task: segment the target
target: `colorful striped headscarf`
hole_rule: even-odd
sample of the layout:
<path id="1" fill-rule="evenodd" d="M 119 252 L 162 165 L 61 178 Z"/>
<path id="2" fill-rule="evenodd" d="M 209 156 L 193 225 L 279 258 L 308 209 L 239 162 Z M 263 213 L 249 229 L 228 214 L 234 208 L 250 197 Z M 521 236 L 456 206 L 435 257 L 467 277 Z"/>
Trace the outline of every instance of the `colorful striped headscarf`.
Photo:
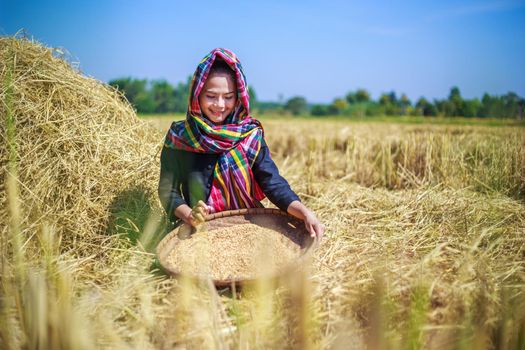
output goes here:
<path id="1" fill-rule="evenodd" d="M 216 48 L 203 58 L 196 70 L 191 81 L 187 116 L 185 121 L 174 122 L 168 132 L 164 146 L 194 152 L 220 154 L 214 170 L 214 176 L 211 191 L 207 203 L 211 207 L 213 212 L 226 210 L 261 206 L 260 202 L 265 196 L 254 178 L 251 167 L 254 163 L 260 149 L 263 136 L 263 128 L 259 121 L 249 116 L 249 96 L 245 76 L 240 62 L 232 51 L 221 48 Z M 207 118 L 201 111 L 198 97 L 202 90 L 214 61 L 218 57 L 224 60 L 235 73 L 237 89 L 237 103 L 233 111 L 226 119 L 223 125 L 216 125 Z"/>

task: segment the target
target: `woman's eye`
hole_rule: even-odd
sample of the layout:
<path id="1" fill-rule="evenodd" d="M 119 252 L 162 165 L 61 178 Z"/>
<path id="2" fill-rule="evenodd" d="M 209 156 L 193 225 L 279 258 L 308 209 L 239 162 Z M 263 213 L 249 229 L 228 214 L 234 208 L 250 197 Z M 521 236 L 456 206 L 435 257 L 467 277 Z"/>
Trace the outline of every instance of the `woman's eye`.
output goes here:
<path id="1" fill-rule="evenodd" d="M 215 98 L 215 96 L 206 95 L 206 97 L 211 99 Z"/>

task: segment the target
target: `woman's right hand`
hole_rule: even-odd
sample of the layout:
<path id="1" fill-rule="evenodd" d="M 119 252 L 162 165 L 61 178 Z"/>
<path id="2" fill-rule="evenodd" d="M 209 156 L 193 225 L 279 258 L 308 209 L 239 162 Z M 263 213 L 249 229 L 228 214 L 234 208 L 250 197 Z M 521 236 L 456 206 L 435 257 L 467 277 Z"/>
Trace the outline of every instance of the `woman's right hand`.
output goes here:
<path id="1" fill-rule="evenodd" d="M 196 224 L 197 225 L 201 224 L 205 222 L 205 216 L 208 215 L 209 211 L 208 206 L 201 200 L 199 200 L 198 204 L 192 209 L 191 214 L 193 220 Z M 194 225 L 192 224 L 192 226 L 196 226 Z"/>
<path id="2" fill-rule="evenodd" d="M 210 212 L 209 208 L 203 201 L 199 201 L 197 205 L 193 209 L 187 205 L 181 205 L 175 209 L 175 215 L 184 221 L 185 223 L 195 227 L 205 221 L 205 216 L 209 214 Z"/>

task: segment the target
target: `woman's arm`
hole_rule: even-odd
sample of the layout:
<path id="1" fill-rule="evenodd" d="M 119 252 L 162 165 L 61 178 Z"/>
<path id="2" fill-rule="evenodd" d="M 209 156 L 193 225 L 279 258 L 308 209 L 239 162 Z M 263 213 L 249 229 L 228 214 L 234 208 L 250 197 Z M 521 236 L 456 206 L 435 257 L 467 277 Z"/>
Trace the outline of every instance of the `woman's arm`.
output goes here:
<path id="1" fill-rule="evenodd" d="M 286 211 L 291 202 L 300 200 L 296 193 L 292 191 L 288 182 L 281 176 L 277 167 L 270 155 L 269 149 L 263 138 L 261 143 L 261 147 L 252 167 L 253 174 L 256 181 L 270 201 L 283 211 Z"/>
<path id="2" fill-rule="evenodd" d="M 310 234 L 319 238 L 323 236 L 326 227 L 319 221 L 313 212 L 300 202 L 299 197 L 291 189 L 287 181 L 280 175 L 277 167 L 271 158 L 268 147 L 263 139 L 259 153 L 252 168 L 255 179 L 269 200 L 282 210 L 304 221 L 307 229 Z"/>
<path id="3" fill-rule="evenodd" d="M 322 238 L 325 231 L 325 226 L 321 223 L 313 212 L 303 204 L 297 200 L 290 203 L 287 209 L 288 213 L 304 221 L 306 227 L 308 231 L 312 237 L 316 236 L 320 239 Z"/>
<path id="4" fill-rule="evenodd" d="M 158 191 L 159 198 L 163 207 L 168 215 L 171 221 L 175 215 L 175 212 L 178 207 L 187 204 L 181 194 L 179 175 L 180 171 L 176 160 L 177 158 L 175 150 L 167 147 L 162 148 L 160 160 L 160 173 Z"/>
<path id="5" fill-rule="evenodd" d="M 204 221 L 198 215 L 206 216 L 210 212 L 208 207 L 204 202 L 199 201 L 193 212 L 182 194 L 181 182 L 184 177 L 182 174 L 187 174 L 190 170 L 185 162 L 180 160 L 185 157 L 180 152 L 168 147 L 163 147 L 160 159 L 160 175 L 158 191 L 159 197 L 164 208 L 169 216 L 170 220 L 177 218 L 181 219 L 186 223 L 194 226 L 198 225 L 199 221 Z M 202 197 L 202 194 L 196 197 Z"/>

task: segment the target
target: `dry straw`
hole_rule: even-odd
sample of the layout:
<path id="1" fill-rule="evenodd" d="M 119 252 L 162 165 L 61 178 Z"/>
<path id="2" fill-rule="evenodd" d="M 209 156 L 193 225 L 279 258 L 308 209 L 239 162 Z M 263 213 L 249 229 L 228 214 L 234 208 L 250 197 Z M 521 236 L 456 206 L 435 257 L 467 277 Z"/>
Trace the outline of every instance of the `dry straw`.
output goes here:
<path id="1" fill-rule="evenodd" d="M 119 292 L 124 288 L 137 299 L 143 299 L 147 292 L 153 293 L 161 284 L 153 284 L 154 276 L 146 273 L 144 267 L 151 263 L 151 256 L 120 238 L 149 231 L 151 237 L 158 228 L 159 218 L 153 225 L 144 223 L 152 208 L 156 213 L 157 203 L 155 192 L 158 164 L 156 157 L 161 145 L 162 135 L 138 119 L 132 108 L 118 91 L 94 79 L 84 76 L 67 62 L 62 50 L 48 48 L 29 39 L 3 37 L 0 41 L 0 244 L 1 251 L 0 348 L 93 348 L 92 330 L 106 336 L 98 345 L 110 341 L 115 347 L 126 342 L 118 333 L 119 325 L 113 322 L 121 312 L 120 305 L 127 308 L 127 297 Z M 105 290 L 116 290 L 110 295 L 92 291 L 93 284 L 109 282 Z M 152 314 L 146 302 L 140 305 L 146 315 Z M 118 278 L 112 276 L 115 267 L 119 268 Z M 119 293 L 122 304 L 113 302 Z M 105 295 L 100 303 L 97 294 Z M 128 330 L 135 327 L 128 321 Z"/>
<path id="2" fill-rule="evenodd" d="M 501 193 L 511 197 L 523 200 L 525 196 L 525 133 L 523 128 L 501 127 L 432 125 L 407 125 L 379 123 L 354 123 L 343 120 L 330 121 L 311 119 L 294 124 L 295 133 L 290 133 L 288 129 L 282 127 L 282 120 L 269 120 L 264 123 L 273 154 L 284 160 L 289 167 L 294 169 L 292 176 L 298 176 L 307 180 L 307 195 L 317 195 L 314 183 L 321 179 L 343 179 L 369 187 L 384 187 L 392 189 L 418 188 L 422 186 L 443 184 L 448 187 L 461 188 L 469 187 L 481 193 Z"/>
<path id="3" fill-rule="evenodd" d="M 94 79 L 84 76 L 64 60 L 61 50 L 50 49 L 29 40 L 13 38 L 0 38 L 0 78 L 2 85 L 0 92 L 1 139 L 0 156 L 0 178 L 6 179 L 8 156 L 6 121 L 8 113 L 12 116 L 21 205 L 22 225 L 28 234 L 44 220 L 54 227 L 55 231 L 65 243 L 64 247 L 79 249 L 83 244 L 101 240 L 97 237 L 107 229 L 111 214 L 117 214 L 128 206 L 146 207 L 154 203 L 155 181 L 158 171 L 158 163 L 155 157 L 162 139 L 161 134 L 139 120 L 134 111 L 118 91 Z M 7 221 L 6 204 L 6 194 L 3 189 L 0 193 L 0 224 L 4 235 Z"/>

